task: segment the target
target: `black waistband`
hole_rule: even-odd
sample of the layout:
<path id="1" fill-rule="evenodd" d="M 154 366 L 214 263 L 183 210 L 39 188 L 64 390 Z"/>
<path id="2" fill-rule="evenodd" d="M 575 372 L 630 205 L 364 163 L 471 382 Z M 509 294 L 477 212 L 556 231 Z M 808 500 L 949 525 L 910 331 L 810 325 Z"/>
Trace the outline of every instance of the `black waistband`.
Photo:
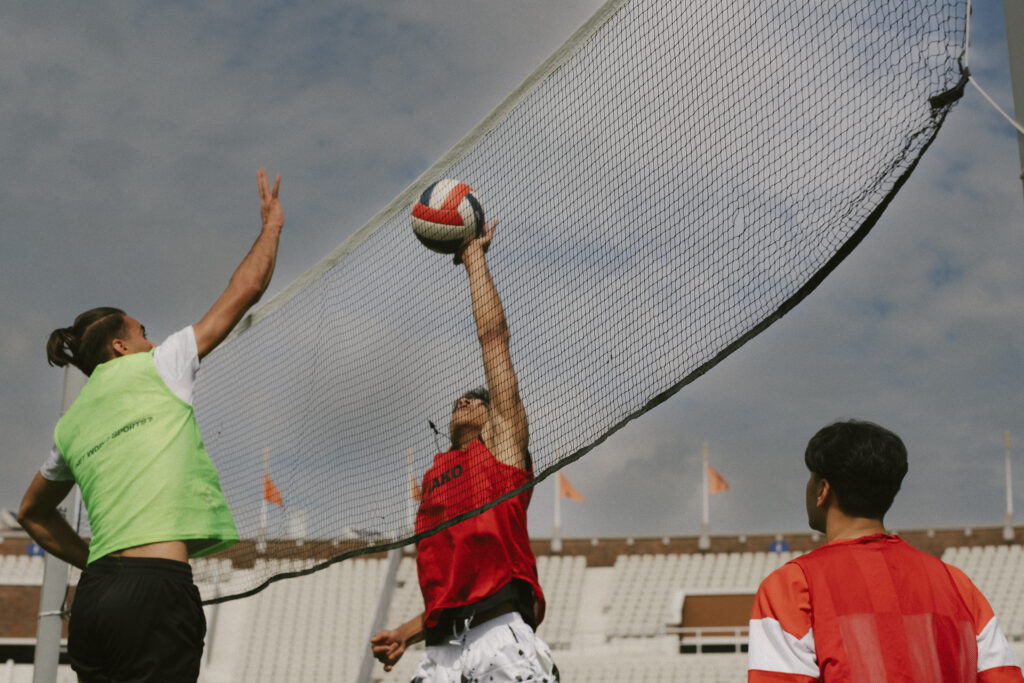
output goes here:
<path id="1" fill-rule="evenodd" d="M 192 582 L 192 569 L 190 563 L 160 558 L 133 557 L 115 556 L 107 555 L 87 565 L 85 573 L 97 576 L 108 576 L 117 574 L 144 575 L 156 576 Z"/>
<path id="2" fill-rule="evenodd" d="M 514 579 L 493 594 L 472 604 L 444 610 L 438 624 L 425 630 L 425 640 L 427 645 L 435 645 L 447 643 L 456 631 L 462 628 L 464 620 L 490 612 L 505 602 L 514 602 L 516 610 L 532 628 L 536 629 L 536 621 L 534 613 L 532 588 L 526 582 Z M 484 622 L 477 620 L 471 622 L 471 627 Z"/>

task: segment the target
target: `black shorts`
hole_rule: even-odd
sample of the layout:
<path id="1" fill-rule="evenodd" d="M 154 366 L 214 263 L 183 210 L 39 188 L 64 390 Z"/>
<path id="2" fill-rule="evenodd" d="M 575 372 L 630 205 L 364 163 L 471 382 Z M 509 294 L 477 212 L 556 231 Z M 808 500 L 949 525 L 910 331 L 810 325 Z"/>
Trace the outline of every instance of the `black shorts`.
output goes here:
<path id="1" fill-rule="evenodd" d="M 199 592 L 193 582 L 191 568 L 187 563 L 161 559 L 112 557 L 108 556 L 91 563 L 80 577 L 72 608 L 68 636 L 68 654 L 71 665 L 82 683 L 195 682 L 198 678 L 206 628 Z"/>

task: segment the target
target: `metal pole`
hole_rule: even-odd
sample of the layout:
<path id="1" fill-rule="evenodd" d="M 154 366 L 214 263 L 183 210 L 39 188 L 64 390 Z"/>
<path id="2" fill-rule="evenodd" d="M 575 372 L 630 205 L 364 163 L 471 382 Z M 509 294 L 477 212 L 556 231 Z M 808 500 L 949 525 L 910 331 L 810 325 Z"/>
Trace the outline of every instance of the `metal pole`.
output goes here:
<path id="1" fill-rule="evenodd" d="M 702 448 L 702 472 L 701 483 L 702 489 L 701 493 L 702 501 L 702 515 L 701 534 L 699 540 L 699 549 L 706 550 L 710 549 L 709 526 L 709 498 L 708 494 L 709 486 L 708 463 L 708 443 L 703 441 Z"/>
<path id="2" fill-rule="evenodd" d="M 33 683 L 55 683 L 57 679 L 63 621 L 63 611 L 68 583 L 68 564 L 48 553 L 45 557 L 44 574 L 41 593 L 34 659 Z M 70 406 L 87 380 L 86 376 L 71 366 L 67 366 L 64 375 L 61 408 L 62 415 Z M 68 510 L 65 504 L 59 508 L 66 519 Z M 79 501 L 77 493 L 72 499 L 75 503 L 76 515 Z"/>
<path id="3" fill-rule="evenodd" d="M 1013 497 L 1012 480 L 1011 457 L 1011 443 L 1010 430 L 1005 430 L 1004 435 L 1005 449 L 1006 511 L 1004 520 L 1003 539 L 1010 542 L 1014 539 L 1013 518 Z"/>
<path id="4" fill-rule="evenodd" d="M 267 499 L 265 493 L 261 497 L 261 506 L 260 529 L 257 540 L 256 549 L 259 554 L 265 554 L 267 546 L 267 522 L 268 518 L 267 507 Z M 266 480 L 269 476 L 269 457 L 270 449 L 265 447 L 263 451 L 264 469 L 264 481 L 262 482 L 264 489 L 266 486 Z"/>
<path id="5" fill-rule="evenodd" d="M 375 660 L 369 645 L 369 639 L 375 634 L 384 629 L 388 611 L 394 594 L 397 574 L 402 557 L 402 549 L 394 549 L 388 552 L 388 564 L 385 578 L 382 587 L 381 594 L 376 613 L 369 634 L 366 639 L 364 653 L 356 683 L 370 683 Z"/>
<path id="6" fill-rule="evenodd" d="M 1020 0 L 1004 0 L 1003 4 L 1009 56 L 1009 65 L 1014 104 L 1015 117 L 1019 122 L 1024 114 L 1024 3 Z M 1020 161 L 1022 170 L 1021 179 L 1024 183 L 1024 135 L 1018 133 L 1017 137 Z"/>

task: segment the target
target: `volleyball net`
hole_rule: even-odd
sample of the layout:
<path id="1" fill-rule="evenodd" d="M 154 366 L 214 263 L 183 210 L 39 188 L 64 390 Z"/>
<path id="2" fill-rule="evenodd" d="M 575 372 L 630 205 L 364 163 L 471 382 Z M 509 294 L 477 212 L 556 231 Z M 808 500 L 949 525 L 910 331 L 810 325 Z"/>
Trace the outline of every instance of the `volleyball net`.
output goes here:
<path id="1" fill-rule="evenodd" d="M 409 210 L 423 187 L 444 176 L 473 186 L 489 218 L 501 220 L 488 260 L 512 333 L 511 350 L 529 423 L 536 483 L 576 459 L 713 367 L 807 296 L 868 233 L 936 135 L 966 81 L 960 65 L 967 14 L 963 1 L 855 0 L 839 3 L 689 3 L 611 0 L 453 150 L 326 259 L 247 319 L 233 337 L 204 361 L 195 393 L 197 417 L 244 541 L 227 553 L 237 569 L 207 602 L 249 595 L 279 577 L 315 570 L 337 560 L 412 543 L 417 502 L 411 494 L 439 450 L 447 450 L 446 429 L 454 397 L 485 381 L 465 271 L 419 244 L 409 228 Z"/>

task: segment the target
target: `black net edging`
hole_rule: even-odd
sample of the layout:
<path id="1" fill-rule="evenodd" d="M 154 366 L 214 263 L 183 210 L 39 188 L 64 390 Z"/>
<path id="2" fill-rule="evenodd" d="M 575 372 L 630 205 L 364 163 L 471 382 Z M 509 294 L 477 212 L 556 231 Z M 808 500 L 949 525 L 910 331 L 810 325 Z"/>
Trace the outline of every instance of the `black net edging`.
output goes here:
<path id="1" fill-rule="evenodd" d="M 277 579 L 308 573 L 338 561 L 416 542 L 409 478 L 420 479 L 436 451 L 427 420 L 443 425 L 455 395 L 483 381 L 464 272 L 418 245 L 408 227 L 408 209 L 420 188 L 442 176 L 473 184 L 489 216 L 502 220 L 489 259 L 512 332 L 512 351 L 530 424 L 536 483 L 588 452 L 620 428 L 667 399 L 773 323 L 809 294 L 867 234 L 913 170 L 962 90 L 960 58 L 966 7 L 961 3 L 886 2 L 693 8 L 677 3 L 613 0 L 462 142 L 333 254 L 244 322 L 233 337 L 205 361 L 196 392 L 196 410 L 208 449 L 217 466 L 244 542 L 227 552 L 235 568 L 204 600 L 213 603 L 253 594 Z M 263 503 L 264 462 L 287 507 Z M 512 491 L 463 516 L 472 516 L 516 493 Z"/>

